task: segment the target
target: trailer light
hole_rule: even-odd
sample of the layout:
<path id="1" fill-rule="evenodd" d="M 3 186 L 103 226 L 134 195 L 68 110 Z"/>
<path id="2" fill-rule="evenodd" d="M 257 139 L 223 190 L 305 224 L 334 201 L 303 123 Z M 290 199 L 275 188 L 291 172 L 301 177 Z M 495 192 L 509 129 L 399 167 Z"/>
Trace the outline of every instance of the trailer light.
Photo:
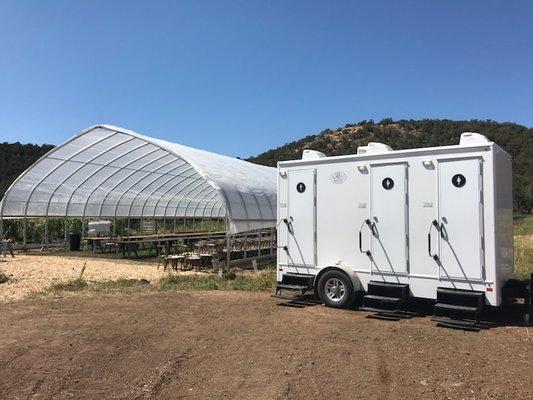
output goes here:
<path id="1" fill-rule="evenodd" d="M 493 290 L 493 288 L 491 287 L 487 287 L 486 290 L 488 292 L 492 292 Z"/>
<path id="2" fill-rule="evenodd" d="M 429 169 L 433 169 L 434 167 L 433 161 L 431 160 L 422 160 L 422 163 L 425 168 Z"/>

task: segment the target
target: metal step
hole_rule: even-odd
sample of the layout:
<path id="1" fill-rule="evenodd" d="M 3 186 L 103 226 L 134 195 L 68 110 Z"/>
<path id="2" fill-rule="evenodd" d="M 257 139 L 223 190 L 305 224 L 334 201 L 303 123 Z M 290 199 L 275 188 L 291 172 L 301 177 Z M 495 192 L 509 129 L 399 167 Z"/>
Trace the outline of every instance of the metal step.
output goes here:
<path id="1" fill-rule="evenodd" d="M 457 319 L 441 318 L 436 317 L 431 320 L 437 322 L 437 326 L 439 326 L 457 329 L 472 331 L 478 332 L 482 329 L 484 329 L 487 327 L 474 321 L 460 320 Z"/>
<path id="2" fill-rule="evenodd" d="M 460 312 L 474 314 L 478 312 L 479 308 L 477 307 L 465 306 L 453 304 L 439 303 L 434 304 L 434 309 L 443 310 L 443 311 Z"/>
<path id="3" fill-rule="evenodd" d="M 374 295 L 388 297 L 405 298 L 409 296 L 409 284 L 403 284 L 386 282 L 374 281 L 370 281 L 368 284 L 368 295 Z"/>
<path id="4" fill-rule="evenodd" d="M 309 290 L 309 287 L 305 285 L 289 284 L 287 284 L 281 283 L 277 285 L 277 289 L 289 290 L 294 291 L 304 291 Z"/>
<path id="5" fill-rule="evenodd" d="M 485 296 L 484 292 L 439 287 L 437 290 L 437 303 L 442 304 L 450 304 L 464 306 L 469 307 L 473 307 L 481 309 L 485 302 Z"/>
<path id="6" fill-rule="evenodd" d="M 400 310 L 376 308 L 376 307 L 363 306 L 358 308 L 358 310 L 363 311 L 373 312 L 374 314 L 369 315 L 366 317 L 372 318 L 392 320 L 409 319 L 417 314 Z"/>
<path id="7" fill-rule="evenodd" d="M 376 295 L 366 295 L 365 294 L 364 299 L 375 300 L 380 302 L 391 303 L 401 303 L 403 299 L 401 298 L 384 296 Z"/>
<path id="8" fill-rule="evenodd" d="M 282 274 L 282 279 L 281 284 L 294 285 L 300 285 L 304 286 L 308 288 L 313 288 L 314 284 L 315 277 L 314 275 L 302 274 L 288 273 Z"/>

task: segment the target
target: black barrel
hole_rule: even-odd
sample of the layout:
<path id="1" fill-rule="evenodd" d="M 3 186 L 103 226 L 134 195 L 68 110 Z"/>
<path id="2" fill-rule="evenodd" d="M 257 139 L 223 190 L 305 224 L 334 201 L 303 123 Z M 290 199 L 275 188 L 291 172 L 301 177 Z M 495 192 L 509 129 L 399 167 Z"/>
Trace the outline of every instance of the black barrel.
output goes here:
<path id="1" fill-rule="evenodd" d="M 81 238 L 81 234 L 79 233 L 70 233 L 69 237 L 70 245 L 70 251 L 80 251 Z"/>

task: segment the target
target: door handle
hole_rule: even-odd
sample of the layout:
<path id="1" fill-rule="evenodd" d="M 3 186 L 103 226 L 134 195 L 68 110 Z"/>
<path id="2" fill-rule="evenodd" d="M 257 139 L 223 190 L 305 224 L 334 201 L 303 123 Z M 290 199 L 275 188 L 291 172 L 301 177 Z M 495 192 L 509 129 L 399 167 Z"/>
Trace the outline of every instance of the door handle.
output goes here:
<path id="1" fill-rule="evenodd" d="M 368 256 L 372 255 L 371 254 L 370 250 L 363 250 L 362 247 L 362 231 L 366 223 L 371 229 L 373 235 L 374 235 L 374 231 L 373 226 L 370 220 L 368 219 L 366 219 L 361 225 L 359 231 L 359 249 L 361 253 L 365 253 Z"/>
<path id="2" fill-rule="evenodd" d="M 431 245 L 431 236 L 432 228 L 435 227 L 439 232 L 440 230 L 439 224 L 437 220 L 433 220 L 430 225 L 427 236 L 428 242 L 428 255 L 436 261 L 438 261 L 439 258 L 437 254 L 432 254 Z"/>

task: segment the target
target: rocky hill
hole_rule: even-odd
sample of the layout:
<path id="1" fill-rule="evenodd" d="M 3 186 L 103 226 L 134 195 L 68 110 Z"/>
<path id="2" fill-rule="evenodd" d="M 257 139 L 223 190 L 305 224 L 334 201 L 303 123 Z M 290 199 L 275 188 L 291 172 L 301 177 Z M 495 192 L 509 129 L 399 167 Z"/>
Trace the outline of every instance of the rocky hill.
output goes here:
<path id="1" fill-rule="evenodd" d="M 388 144 L 394 149 L 403 149 L 458 144 L 462 132 L 470 131 L 482 133 L 505 149 L 513 158 L 513 180 L 515 212 L 530 213 L 533 205 L 531 181 L 533 176 L 533 128 L 528 128 L 517 124 L 475 120 L 465 121 L 441 120 L 426 119 L 422 120 L 399 120 L 385 119 L 377 123 L 371 120 L 348 125 L 334 130 L 327 129 L 315 135 L 311 135 L 248 159 L 252 162 L 271 166 L 275 166 L 277 161 L 301 158 L 303 149 L 311 149 L 320 151 L 329 156 L 352 154 L 356 153 L 358 146 L 365 145 L 369 142 L 382 142 Z"/>

